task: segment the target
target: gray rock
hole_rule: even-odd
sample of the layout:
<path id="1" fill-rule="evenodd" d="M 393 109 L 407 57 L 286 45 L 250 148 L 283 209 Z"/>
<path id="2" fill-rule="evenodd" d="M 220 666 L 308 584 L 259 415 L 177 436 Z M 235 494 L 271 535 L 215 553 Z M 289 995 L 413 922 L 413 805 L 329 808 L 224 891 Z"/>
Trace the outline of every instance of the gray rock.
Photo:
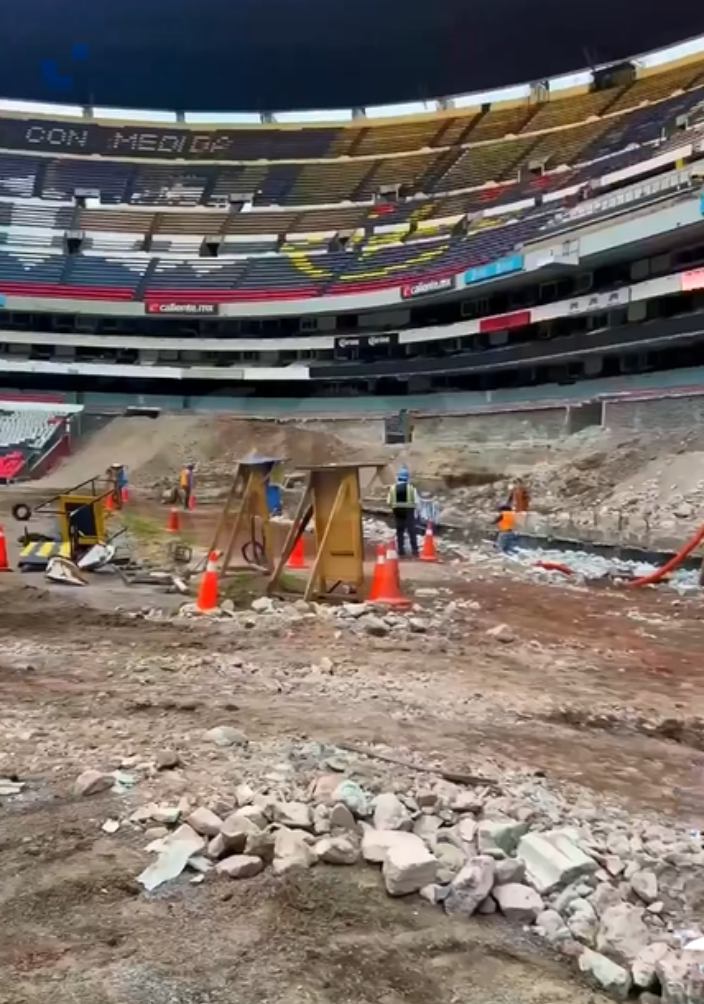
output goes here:
<path id="1" fill-rule="evenodd" d="M 475 912 L 479 905 L 490 893 L 493 885 L 495 866 L 494 860 L 487 856 L 477 856 L 468 861 L 452 881 L 448 895 L 445 901 L 445 908 L 447 913 L 469 916 Z"/>
<path id="2" fill-rule="evenodd" d="M 551 944 L 561 939 L 569 937 L 569 931 L 564 922 L 561 916 L 556 910 L 550 909 L 541 912 L 536 918 L 536 928 L 542 936 L 546 938 Z"/>
<path id="3" fill-rule="evenodd" d="M 466 857 L 464 853 L 454 845 L 446 842 L 439 842 L 435 845 L 434 852 L 439 864 L 437 876 L 438 883 L 447 883 L 451 881 L 464 865 Z"/>
<path id="4" fill-rule="evenodd" d="M 495 884 L 500 885 L 511 883 L 522 883 L 525 876 L 525 863 L 517 858 L 507 858 L 496 862 L 495 873 Z"/>
<path id="5" fill-rule="evenodd" d="M 531 887 L 518 883 L 508 883 L 503 885 L 495 886 L 493 890 L 493 896 L 502 912 L 508 919 L 518 922 L 533 922 L 538 915 L 544 910 L 544 904 L 539 894 Z"/>
<path id="6" fill-rule="evenodd" d="M 596 870 L 598 864 L 580 849 L 568 833 L 563 830 L 553 830 L 540 833 L 530 833 L 522 837 L 519 843 L 517 856 L 525 863 L 528 882 L 539 892 L 543 894 L 575 880 Z"/>
<path id="7" fill-rule="evenodd" d="M 363 627 L 364 631 L 369 635 L 375 637 L 383 637 L 388 635 L 390 628 L 386 625 L 382 619 L 374 615 L 366 614 L 359 622 Z"/>
<path id="8" fill-rule="evenodd" d="M 104 773 L 94 769 L 88 769 L 80 774 L 74 783 L 73 790 L 74 795 L 82 797 L 88 796 L 100 793 L 110 789 L 114 783 L 114 779 L 112 775 Z"/>
<path id="9" fill-rule="evenodd" d="M 621 831 L 613 831 L 608 834 L 606 845 L 606 849 L 609 854 L 621 858 L 628 858 L 630 855 L 630 839 Z"/>
<path id="10" fill-rule="evenodd" d="M 657 964 L 663 961 L 672 950 L 669 945 L 663 942 L 655 942 L 641 949 L 633 961 L 631 970 L 635 986 L 646 990 L 656 985 L 656 972 Z"/>
<path id="11" fill-rule="evenodd" d="M 266 863 L 271 863 L 274 857 L 276 830 L 265 830 L 248 833 L 244 849 L 244 853 L 248 855 L 260 857 Z"/>
<path id="12" fill-rule="evenodd" d="M 353 865 L 359 860 L 360 854 L 359 842 L 349 834 L 323 837 L 315 845 L 315 853 L 318 859 L 326 863 L 341 865 Z"/>
<path id="13" fill-rule="evenodd" d="M 498 909 L 497 903 L 493 896 L 490 895 L 480 903 L 475 913 L 486 916 L 495 914 Z"/>
<path id="14" fill-rule="evenodd" d="M 423 887 L 419 890 L 419 894 L 422 898 L 435 905 L 442 901 L 443 888 L 440 884 L 432 883 Z"/>
<path id="15" fill-rule="evenodd" d="M 180 757 L 174 750 L 165 749 L 157 752 L 155 759 L 156 767 L 158 771 L 173 769 L 180 765 Z"/>
<path id="16" fill-rule="evenodd" d="M 376 829 L 381 830 L 410 830 L 412 823 L 410 814 L 398 797 L 392 793 L 384 793 L 377 796 L 373 802 L 373 822 Z"/>
<path id="17" fill-rule="evenodd" d="M 419 838 L 412 834 L 401 831 L 380 831 L 365 825 L 362 841 L 362 856 L 366 862 L 383 864 L 389 847 L 394 843 L 404 840 L 408 841 L 409 847 L 413 847 Z"/>
<path id="18" fill-rule="evenodd" d="M 288 829 L 283 827 L 276 831 L 274 850 L 273 869 L 278 874 L 283 874 L 291 871 L 309 869 L 316 861 L 316 855 L 306 840 L 305 833 L 299 829 Z"/>
<path id="19" fill-rule="evenodd" d="M 598 922 L 595 912 L 587 900 L 579 899 L 574 901 L 570 906 L 573 910 L 567 921 L 567 927 L 574 938 L 591 948 L 595 946 L 598 927 Z"/>
<path id="20" fill-rule="evenodd" d="M 656 962 L 656 975 L 661 985 L 663 1004 L 700 1004 L 704 999 L 704 951 L 684 951 L 680 953 L 670 952 Z"/>
<path id="21" fill-rule="evenodd" d="M 341 829 L 356 832 L 357 826 L 354 816 L 347 806 L 343 803 L 337 803 L 332 809 L 329 816 L 329 825 L 331 830 Z"/>
<path id="22" fill-rule="evenodd" d="M 324 835 L 329 834 L 331 830 L 330 815 L 330 811 L 329 807 L 323 804 L 319 804 L 313 807 L 313 832 L 317 835 Z"/>
<path id="23" fill-rule="evenodd" d="M 231 853 L 243 854 L 249 834 L 257 834 L 261 830 L 250 820 L 240 815 L 238 810 L 226 818 L 220 828 L 220 835 L 223 839 L 225 850 Z"/>
<path id="24" fill-rule="evenodd" d="M 260 873 L 264 868 L 264 862 L 260 857 L 251 855 L 239 854 L 222 859 L 216 866 L 216 871 L 229 877 L 239 879 L 252 877 Z"/>
<path id="25" fill-rule="evenodd" d="M 464 844 L 472 844 L 476 836 L 478 825 L 477 821 L 471 815 L 465 815 L 458 823 L 455 829 L 460 841 Z"/>
<path id="26" fill-rule="evenodd" d="M 261 596 L 252 601 L 251 606 L 252 610 L 258 613 L 270 613 L 274 611 L 274 601 L 269 597 L 265 596 Z"/>
<path id="27" fill-rule="evenodd" d="M 223 748 L 235 746 L 244 747 L 248 745 L 248 740 L 245 734 L 239 729 L 225 725 L 221 725 L 208 730 L 205 734 L 205 738 L 219 747 Z"/>
<path id="28" fill-rule="evenodd" d="M 607 909 L 602 916 L 597 936 L 597 951 L 607 954 L 612 958 L 630 964 L 649 940 L 649 930 L 644 922 L 642 909 L 627 903 L 620 903 Z"/>
<path id="29" fill-rule="evenodd" d="M 586 948 L 581 954 L 578 961 L 580 971 L 589 975 L 595 980 L 598 985 L 620 999 L 626 999 L 631 989 L 631 979 L 629 971 L 603 955 Z"/>
<path id="30" fill-rule="evenodd" d="M 644 903 L 649 904 L 657 900 L 658 894 L 658 881 L 654 872 L 647 870 L 642 870 L 634 873 L 630 879 L 630 886 L 633 891 Z"/>
<path id="31" fill-rule="evenodd" d="M 286 827 L 296 829 L 311 829 L 313 824 L 313 819 L 311 809 L 306 803 L 300 802 L 279 802 L 275 804 L 273 815 L 274 821 Z"/>
<path id="32" fill-rule="evenodd" d="M 610 907 L 622 902 L 623 898 L 619 890 L 608 883 L 603 882 L 597 885 L 594 893 L 588 898 L 599 918 Z"/>
<path id="33" fill-rule="evenodd" d="M 413 824 L 412 831 L 415 835 L 420 837 L 431 849 L 434 847 L 439 829 L 442 825 L 442 821 L 438 816 L 422 814 L 417 817 Z"/>
<path id="34" fill-rule="evenodd" d="M 235 798 L 238 806 L 241 807 L 251 805 L 254 800 L 255 793 L 251 786 L 246 783 L 240 783 L 235 788 Z"/>
<path id="35" fill-rule="evenodd" d="M 213 837 L 219 834 L 223 824 L 223 820 L 212 811 L 204 807 L 196 808 L 187 818 L 186 822 L 198 833 L 204 836 Z"/>
<path id="36" fill-rule="evenodd" d="M 449 801 L 449 808 L 458 813 L 476 813 L 482 810 L 484 803 L 484 798 L 475 791 L 454 791 Z"/>
<path id="37" fill-rule="evenodd" d="M 419 838 L 412 834 L 395 831 L 380 831 L 394 834 L 395 838 L 389 842 L 382 868 L 382 872 L 387 892 L 393 896 L 406 895 L 417 891 L 424 886 L 434 882 L 438 865 L 436 860 Z"/>
<path id="38" fill-rule="evenodd" d="M 505 644 L 515 642 L 516 636 L 512 629 L 507 624 L 500 624 L 486 631 L 486 635 L 495 639 Z"/>
<path id="39" fill-rule="evenodd" d="M 604 859 L 604 866 L 611 877 L 616 877 L 624 871 L 626 864 L 621 858 L 615 855 L 606 855 Z"/>
<path id="40" fill-rule="evenodd" d="M 508 855 L 512 854 L 515 850 L 521 837 L 526 833 L 528 827 L 526 823 L 508 819 L 499 821 L 485 820 L 480 823 L 478 829 L 478 848 L 480 853 L 489 853 L 497 849 Z"/>
<path id="41" fill-rule="evenodd" d="M 257 805 L 245 805 L 236 810 L 232 815 L 242 819 L 246 819 L 261 829 L 265 829 L 268 824 L 267 814 Z"/>

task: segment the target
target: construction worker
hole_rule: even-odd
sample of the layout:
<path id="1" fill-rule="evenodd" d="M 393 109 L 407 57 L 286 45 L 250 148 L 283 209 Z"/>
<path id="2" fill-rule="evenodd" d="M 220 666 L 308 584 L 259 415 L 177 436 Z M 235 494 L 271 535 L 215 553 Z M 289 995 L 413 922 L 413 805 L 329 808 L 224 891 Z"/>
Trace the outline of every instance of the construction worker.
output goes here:
<path id="1" fill-rule="evenodd" d="M 498 531 L 496 542 L 496 546 L 499 551 L 503 553 L 508 553 L 514 548 L 516 543 L 515 524 L 515 513 L 509 505 L 505 504 L 500 507 L 498 516 L 495 521 Z"/>
<path id="2" fill-rule="evenodd" d="M 507 505 L 515 512 L 526 512 L 530 507 L 530 497 L 529 492 L 524 482 L 521 478 L 516 478 L 510 487 L 510 491 Z"/>
<path id="3" fill-rule="evenodd" d="M 192 462 L 181 469 L 179 480 L 179 491 L 184 510 L 189 510 L 194 489 L 194 470 L 195 466 Z"/>
<path id="4" fill-rule="evenodd" d="M 113 463 L 106 469 L 106 478 L 108 485 L 108 490 L 112 496 L 112 504 L 114 509 L 119 510 L 122 508 L 122 488 L 120 480 L 120 473 L 122 470 L 122 465 L 118 463 Z"/>
<path id="5" fill-rule="evenodd" d="M 399 558 L 405 555 L 405 536 L 408 535 L 412 556 L 418 558 L 418 545 L 416 527 L 416 509 L 418 497 L 415 487 L 411 483 L 408 468 L 404 465 L 398 473 L 395 483 L 388 492 L 387 504 L 391 507 L 394 518 Z"/>

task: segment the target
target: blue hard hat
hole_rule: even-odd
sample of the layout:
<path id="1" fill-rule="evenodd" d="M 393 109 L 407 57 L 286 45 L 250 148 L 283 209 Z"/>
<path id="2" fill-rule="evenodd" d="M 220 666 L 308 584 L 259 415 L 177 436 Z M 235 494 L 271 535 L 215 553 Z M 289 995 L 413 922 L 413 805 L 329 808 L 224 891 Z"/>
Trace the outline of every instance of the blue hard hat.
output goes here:
<path id="1" fill-rule="evenodd" d="M 397 482 L 402 483 L 407 483 L 410 477 L 408 468 L 404 465 L 399 471 L 397 477 Z"/>

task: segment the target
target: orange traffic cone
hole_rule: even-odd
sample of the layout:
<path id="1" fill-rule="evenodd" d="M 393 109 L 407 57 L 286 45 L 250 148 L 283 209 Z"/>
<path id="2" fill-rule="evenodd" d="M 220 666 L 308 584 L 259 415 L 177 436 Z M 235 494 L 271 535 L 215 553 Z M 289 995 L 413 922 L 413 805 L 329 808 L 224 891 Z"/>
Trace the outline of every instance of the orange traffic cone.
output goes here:
<path id="1" fill-rule="evenodd" d="M 426 525 L 426 529 L 420 556 L 420 560 L 426 562 L 438 562 L 439 558 L 436 550 L 433 525 L 430 521 Z"/>
<path id="2" fill-rule="evenodd" d="M 385 558 L 385 547 L 382 543 L 377 546 L 377 553 L 373 576 L 368 597 L 369 602 L 373 602 L 378 598 L 381 592 L 382 580 L 384 572 Z"/>
<path id="3" fill-rule="evenodd" d="M 0 572 L 11 570 L 8 559 L 6 541 L 4 533 L 4 529 L 0 525 Z"/>
<path id="4" fill-rule="evenodd" d="M 179 533 L 181 528 L 180 525 L 180 516 L 179 511 L 176 507 L 172 507 L 169 512 L 167 522 L 166 531 L 170 533 Z"/>
<path id="5" fill-rule="evenodd" d="M 307 568 L 305 557 L 303 535 L 301 534 L 295 544 L 291 552 L 286 566 L 288 569 L 299 570 Z"/>
<path id="6" fill-rule="evenodd" d="M 393 542 L 387 548 L 381 578 L 380 593 L 373 602 L 377 604 L 407 608 L 411 606 L 411 601 L 402 595 L 400 585 L 400 574 L 396 546 Z"/>
<path id="7" fill-rule="evenodd" d="M 219 555 L 218 551 L 211 551 L 208 556 L 206 568 L 200 583 L 196 606 L 200 612 L 208 612 L 216 608 L 218 604 L 218 580 L 217 563 Z"/>
<path id="8" fill-rule="evenodd" d="M 115 508 L 114 504 L 114 500 L 112 491 L 104 498 L 104 508 L 106 512 L 113 512 Z"/>

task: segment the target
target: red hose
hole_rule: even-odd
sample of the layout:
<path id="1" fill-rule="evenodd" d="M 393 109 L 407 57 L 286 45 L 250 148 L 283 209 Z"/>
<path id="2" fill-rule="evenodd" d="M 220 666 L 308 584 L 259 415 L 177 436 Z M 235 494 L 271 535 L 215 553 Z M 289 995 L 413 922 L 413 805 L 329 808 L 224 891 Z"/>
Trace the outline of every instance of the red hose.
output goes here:
<path id="1" fill-rule="evenodd" d="M 540 561 L 535 562 L 535 566 L 547 570 L 561 572 L 566 575 L 573 575 L 573 569 L 566 565 L 558 562 L 538 560 Z"/>
<path id="2" fill-rule="evenodd" d="M 644 586 L 661 581 L 668 573 L 679 566 L 689 555 L 704 539 L 704 524 L 685 544 L 678 553 L 671 558 L 662 566 L 649 575 L 640 578 L 633 581 L 628 584 L 629 588 L 635 588 Z"/>

